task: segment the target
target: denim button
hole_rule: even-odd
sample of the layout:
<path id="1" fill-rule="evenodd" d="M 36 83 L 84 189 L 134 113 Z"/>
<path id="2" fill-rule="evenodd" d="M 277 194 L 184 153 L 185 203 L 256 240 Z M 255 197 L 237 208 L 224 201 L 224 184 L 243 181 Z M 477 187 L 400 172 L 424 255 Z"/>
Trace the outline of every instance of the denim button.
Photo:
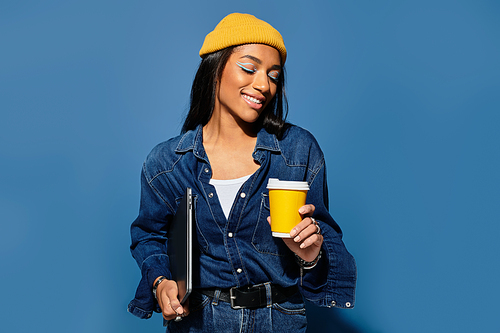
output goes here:
<path id="1" fill-rule="evenodd" d="M 351 303 L 349 302 L 348 302 L 344 305 L 347 307 L 351 307 Z"/>
<path id="2" fill-rule="evenodd" d="M 240 268 L 239 267 L 236 271 L 238 272 L 236 273 L 242 273 L 243 270 Z"/>
<path id="3" fill-rule="evenodd" d="M 333 307 L 336 305 L 336 301 L 332 301 L 331 304 L 332 308 Z"/>
<path id="4" fill-rule="evenodd" d="M 228 235 L 228 237 L 232 238 L 233 237 L 233 233 L 231 232 L 229 232 Z"/>
<path id="5" fill-rule="evenodd" d="M 210 172 L 209 171 L 209 168 L 205 168 L 204 171 L 206 173 Z"/>
<path id="6" fill-rule="evenodd" d="M 246 196 L 246 194 L 245 193 L 241 193 L 240 196 L 241 198 L 245 198 Z"/>
<path id="7" fill-rule="evenodd" d="M 213 194 L 211 191 L 208 195 L 209 198 L 213 198 Z"/>

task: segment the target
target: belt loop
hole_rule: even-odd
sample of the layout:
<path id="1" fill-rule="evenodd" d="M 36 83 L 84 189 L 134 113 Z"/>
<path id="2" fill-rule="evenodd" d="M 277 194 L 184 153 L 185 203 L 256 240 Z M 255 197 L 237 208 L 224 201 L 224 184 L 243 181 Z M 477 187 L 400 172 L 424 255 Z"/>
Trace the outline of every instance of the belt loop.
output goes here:
<path id="1" fill-rule="evenodd" d="M 214 296 L 212 301 L 212 305 L 217 306 L 218 304 L 221 291 L 220 289 L 216 289 L 214 293 Z"/>
<path id="2" fill-rule="evenodd" d="M 269 282 L 265 282 L 264 285 L 266 289 L 266 294 L 267 306 L 268 308 L 272 306 L 272 292 L 271 283 Z"/>

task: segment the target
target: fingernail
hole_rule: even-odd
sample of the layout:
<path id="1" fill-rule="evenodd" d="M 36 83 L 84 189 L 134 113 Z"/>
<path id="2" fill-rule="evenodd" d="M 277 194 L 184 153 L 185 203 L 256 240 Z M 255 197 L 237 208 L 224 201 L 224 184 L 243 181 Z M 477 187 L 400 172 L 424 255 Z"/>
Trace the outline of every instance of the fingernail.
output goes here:
<path id="1" fill-rule="evenodd" d="M 300 240 L 300 236 L 298 236 L 294 238 L 295 243 L 296 242 L 299 242 Z"/>
<path id="2" fill-rule="evenodd" d="M 303 248 L 301 249 L 305 248 L 305 244 L 303 242 L 301 245 L 300 243 L 300 248 Z"/>
<path id="3" fill-rule="evenodd" d="M 300 214 L 304 214 L 305 212 L 305 210 L 302 206 L 300 209 L 299 207 L 299 212 Z"/>
<path id="4" fill-rule="evenodd" d="M 296 229 L 292 229 L 290 233 L 290 236 L 293 237 L 297 234 L 297 230 Z"/>

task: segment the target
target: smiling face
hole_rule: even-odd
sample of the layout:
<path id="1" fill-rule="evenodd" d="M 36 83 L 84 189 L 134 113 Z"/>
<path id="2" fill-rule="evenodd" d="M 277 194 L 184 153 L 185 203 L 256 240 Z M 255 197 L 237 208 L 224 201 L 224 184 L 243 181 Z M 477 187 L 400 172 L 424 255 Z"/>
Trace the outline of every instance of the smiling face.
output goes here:
<path id="1" fill-rule="evenodd" d="M 279 52 L 271 46 L 260 44 L 249 44 L 240 46 L 234 49 L 225 66 L 217 91 L 214 109 L 214 116 L 218 114 L 222 120 L 235 122 L 240 126 L 245 126 L 255 123 L 263 111 L 274 97 L 276 93 L 278 80 L 281 73 L 280 58 Z"/>

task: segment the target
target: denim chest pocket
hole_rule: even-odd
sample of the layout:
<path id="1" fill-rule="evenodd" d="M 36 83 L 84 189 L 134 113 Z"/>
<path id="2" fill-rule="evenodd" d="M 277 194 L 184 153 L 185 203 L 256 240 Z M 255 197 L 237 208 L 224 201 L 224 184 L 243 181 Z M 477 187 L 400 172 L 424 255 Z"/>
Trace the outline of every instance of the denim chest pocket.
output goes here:
<path id="1" fill-rule="evenodd" d="M 281 239 L 273 237 L 270 226 L 266 218 L 270 215 L 270 211 L 269 198 L 267 193 L 261 193 L 261 202 L 259 212 L 257 216 L 257 221 L 255 224 L 255 229 L 252 238 L 252 244 L 256 251 L 263 254 L 267 254 L 277 256 L 287 256 L 291 253 L 289 249 Z"/>

